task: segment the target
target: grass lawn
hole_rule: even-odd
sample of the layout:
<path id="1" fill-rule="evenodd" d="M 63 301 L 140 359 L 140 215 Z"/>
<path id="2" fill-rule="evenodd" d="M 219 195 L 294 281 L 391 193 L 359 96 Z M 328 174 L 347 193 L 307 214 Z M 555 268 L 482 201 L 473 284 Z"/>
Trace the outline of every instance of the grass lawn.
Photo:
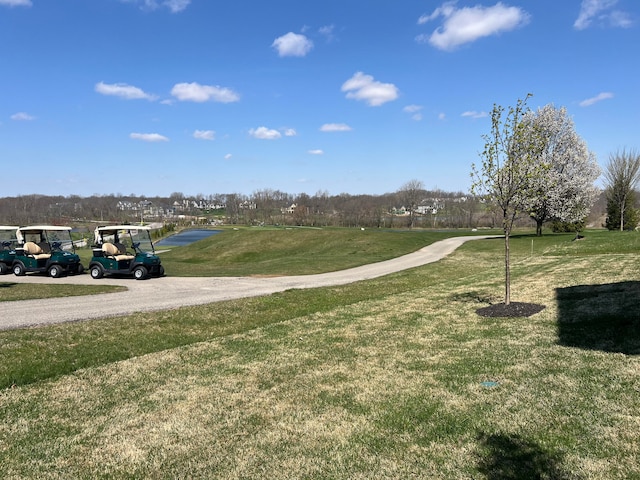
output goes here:
<path id="1" fill-rule="evenodd" d="M 433 242 L 456 235 L 471 235 L 469 230 L 438 232 L 426 230 L 391 230 L 332 228 L 315 229 L 303 228 L 259 228 L 244 227 L 236 229 L 227 228 L 223 232 L 185 247 L 167 247 L 171 250 L 160 255 L 168 275 L 183 276 L 237 276 L 311 274 L 339 270 L 389 259 L 415 251 Z"/>
<path id="2" fill-rule="evenodd" d="M 9 301 L 23 300 L 84 295 L 91 295 L 103 293 L 111 293 L 125 290 L 125 287 L 100 285 L 78 285 L 62 284 L 58 285 L 50 284 L 35 284 L 19 283 L 8 281 L 0 281 L 0 302 Z"/>
<path id="3" fill-rule="evenodd" d="M 0 474 L 6 478 L 458 478 L 514 479 L 519 478 L 582 479 L 640 478 L 640 326 L 638 237 L 635 233 L 595 232 L 573 243 L 569 234 L 512 239 L 512 300 L 546 304 L 546 309 L 531 318 L 491 319 L 476 316 L 475 309 L 502 300 L 502 240 L 472 241 L 441 262 L 378 279 L 340 287 L 286 292 L 264 297 L 84 323 L 0 332 L 1 376 L 6 385 L 0 394 Z"/>

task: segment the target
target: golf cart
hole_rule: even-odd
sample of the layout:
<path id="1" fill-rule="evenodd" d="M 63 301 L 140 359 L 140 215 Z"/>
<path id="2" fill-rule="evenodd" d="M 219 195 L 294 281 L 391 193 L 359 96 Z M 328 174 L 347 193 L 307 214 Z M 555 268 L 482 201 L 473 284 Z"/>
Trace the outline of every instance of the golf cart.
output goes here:
<path id="1" fill-rule="evenodd" d="M 114 225 L 112 226 L 99 226 L 94 230 L 95 242 L 93 248 L 93 255 L 89 265 L 90 275 L 95 279 L 101 279 L 105 274 L 114 275 L 130 275 L 139 281 L 150 276 L 159 277 L 164 275 L 164 268 L 161 264 L 160 258 L 156 255 L 151 239 L 149 227 L 130 225 Z"/>
<path id="2" fill-rule="evenodd" d="M 71 227 L 44 225 L 46 226 L 35 226 L 21 227 L 16 230 L 16 236 L 19 243 L 15 250 L 15 254 L 12 264 L 13 273 L 18 276 L 31 272 L 46 273 L 53 278 L 57 278 L 65 274 L 81 274 L 84 270 L 79 257 L 75 252 L 75 246 L 71 238 Z"/>
<path id="3" fill-rule="evenodd" d="M 18 243 L 16 235 L 17 226 L 0 226 L 0 274 L 6 274 L 10 272 L 15 256 L 15 249 Z"/>

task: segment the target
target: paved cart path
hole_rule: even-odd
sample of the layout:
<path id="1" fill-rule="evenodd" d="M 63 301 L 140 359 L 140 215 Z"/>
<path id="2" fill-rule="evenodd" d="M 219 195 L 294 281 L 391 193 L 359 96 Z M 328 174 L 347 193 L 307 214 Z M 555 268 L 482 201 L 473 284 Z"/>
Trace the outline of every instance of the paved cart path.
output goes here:
<path id="1" fill-rule="evenodd" d="M 310 275 L 271 277 L 165 277 L 139 281 L 129 278 L 104 278 L 96 281 L 88 275 L 72 276 L 54 279 L 41 275 L 29 275 L 21 277 L 10 275 L 0 277 L 0 282 L 37 283 L 94 284 L 98 282 L 108 285 L 125 285 L 128 291 L 106 294 L 33 300 L 0 302 L 0 330 L 52 323 L 58 323 L 124 315 L 136 312 L 171 309 L 184 306 L 205 304 L 225 300 L 265 295 L 290 289 L 312 288 L 341 285 L 378 277 L 437 261 L 451 253 L 466 241 L 492 238 L 496 236 L 461 236 L 438 241 L 415 252 L 393 259 L 340 271 Z"/>

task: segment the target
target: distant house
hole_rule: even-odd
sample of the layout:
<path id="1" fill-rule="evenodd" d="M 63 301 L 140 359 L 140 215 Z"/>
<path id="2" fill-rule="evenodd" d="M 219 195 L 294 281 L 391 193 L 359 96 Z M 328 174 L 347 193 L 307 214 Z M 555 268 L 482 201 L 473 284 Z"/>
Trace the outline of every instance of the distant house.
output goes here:
<path id="1" fill-rule="evenodd" d="M 400 216 L 404 216 L 409 214 L 408 209 L 404 206 L 403 206 L 399 208 L 393 207 L 391 213 L 394 215 Z"/>
<path id="2" fill-rule="evenodd" d="M 423 199 L 418 206 L 415 207 L 414 212 L 418 214 L 423 215 L 437 214 L 441 210 L 445 209 L 445 200 L 438 198 L 430 198 L 426 199 Z M 403 216 L 410 215 L 410 208 L 403 206 L 399 208 L 394 207 L 391 212 L 394 215 L 399 216 Z"/>
<path id="3" fill-rule="evenodd" d="M 290 207 L 285 207 L 281 208 L 281 213 L 284 214 L 293 214 L 295 211 L 297 207 L 298 206 L 294 203 L 289 206 Z"/>

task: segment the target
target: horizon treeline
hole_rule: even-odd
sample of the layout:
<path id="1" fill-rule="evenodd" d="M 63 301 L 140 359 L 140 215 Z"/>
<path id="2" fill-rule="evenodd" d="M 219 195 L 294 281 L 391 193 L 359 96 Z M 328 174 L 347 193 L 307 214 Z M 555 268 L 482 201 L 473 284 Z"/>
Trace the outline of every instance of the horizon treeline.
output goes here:
<path id="1" fill-rule="evenodd" d="M 95 194 L 88 197 L 32 194 L 0 198 L 0 223 L 7 225 L 27 225 L 40 224 L 72 225 L 89 222 L 119 223 L 150 222 L 174 223 L 183 225 L 224 223 L 242 225 L 277 225 L 362 227 L 377 228 L 404 228 L 412 226 L 422 228 L 471 228 L 500 226 L 499 219 L 491 209 L 477 198 L 462 192 L 447 192 L 440 190 L 419 190 L 415 204 L 409 208 L 405 193 L 401 191 L 377 195 L 340 193 L 334 196 L 322 191 L 313 195 L 288 193 L 264 188 L 249 195 L 235 193 L 229 194 L 191 195 L 175 192 L 167 197 L 130 194 Z M 606 203 L 600 198 L 593 207 L 587 223 L 598 222 L 606 208 Z M 530 226 L 533 222 L 525 216 L 519 223 L 523 226 Z M 409 215 L 412 208 L 415 215 Z"/>

